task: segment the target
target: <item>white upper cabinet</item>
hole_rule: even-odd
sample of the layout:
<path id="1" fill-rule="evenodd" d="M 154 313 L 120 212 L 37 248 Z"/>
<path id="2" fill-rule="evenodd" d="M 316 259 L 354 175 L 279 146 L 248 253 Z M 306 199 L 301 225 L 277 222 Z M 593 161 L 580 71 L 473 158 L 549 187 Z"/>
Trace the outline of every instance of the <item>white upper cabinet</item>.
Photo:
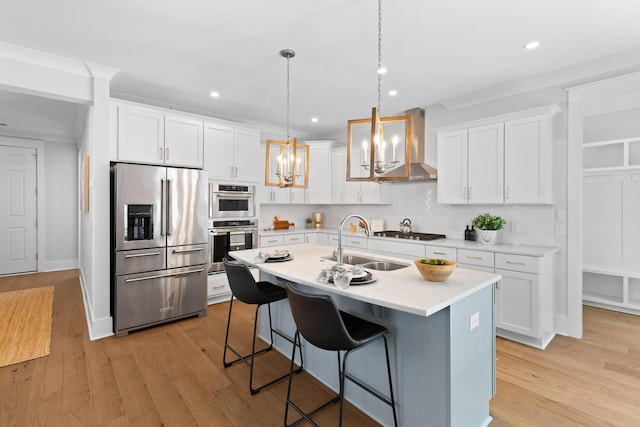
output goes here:
<path id="1" fill-rule="evenodd" d="M 503 202 L 504 165 L 504 127 L 502 122 L 468 129 L 468 163 L 467 200 L 469 204 L 491 204 Z"/>
<path id="2" fill-rule="evenodd" d="M 187 166 L 197 168 L 203 168 L 203 122 L 196 120 L 179 116 L 169 115 L 165 115 L 165 165 Z"/>
<path id="3" fill-rule="evenodd" d="M 117 105 L 117 159 L 123 161 L 203 168 L 203 122 L 182 116 L 166 114 L 160 110 L 149 107 L 128 105 Z"/>
<path id="4" fill-rule="evenodd" d="M 539 115 L 533 117 L 529 117 L 505 122 L 504 167 L 504 179 L 505 183 L 504 196 L 505 203 L 512 204 L 552 204 L 552 140 L 551 117 L 547 115 Z"/>
<path id="5" fill-rule="evenodd" d="M 380 184 L 374 182 L 358 181 L 346 181 L 346 149 L 340 149 L 332 151 L 331 160 L 332 171 L 331 176 L 332 204 L 392 204 L 392 199 L 391 184 L 386 183 Z M 352 156 L 352 168 L 359 168 L 360 161 L 357 153 Z"/>
<path id="6" fill-rule="evenodd" d="M 503 123 L 493 124 L 445 133 L 438 135 L 438 179 L 437 183 L 439 203 L 462 204 L 483 204 L 502 203 L 503 199 L 502 189 L 503 179 Z"/>
<path id="7" fill-rule="evenodd" d="M 467 182 L 467 151 L 468 131 L 465 129 L 446 133 L 438 134 L 437 141 L 437 162 L 438 166 L 437 189 L 438 203 L 459 204 L 467 204 L 466 190 Z"/>
<path id="8" fill-rule="evenodd" d="M 552 118 L 559 110 L 558 106 L 552 105 L 453 126 L 438 131 L 438 203 L 456 204 L 552 204 Z"/>
<path id="9" fill-rule="evenodd" d="M 118 160 L 123 161 L 142 162 L 156 164 L 164 164 L 164 114 L 158 111 L 134 107 L 119 106 L 117 111 L 118 119 L 118 126 L 117 130 L 118 138 Z"/>
<path id="10" fill-rule="evenodd" d="M 208 172 L 209 179 L 216 179 L 230 181 L 259 182 L 258 154 L 260 147 L 260 132 L 246 129 L 234 128 L 212 123 L 205 123 L 204 130 L 204 167 Z"/>
<path id="11" fill-rule="evenodd" d="M 305 203 L 310 204 L 330 204 L 332 192 L 331 181 L 331 141 L 324 142 L 306 141 L 305 143 L 309 145 L 309 158 L 308 187 L 305 192 Z"/>

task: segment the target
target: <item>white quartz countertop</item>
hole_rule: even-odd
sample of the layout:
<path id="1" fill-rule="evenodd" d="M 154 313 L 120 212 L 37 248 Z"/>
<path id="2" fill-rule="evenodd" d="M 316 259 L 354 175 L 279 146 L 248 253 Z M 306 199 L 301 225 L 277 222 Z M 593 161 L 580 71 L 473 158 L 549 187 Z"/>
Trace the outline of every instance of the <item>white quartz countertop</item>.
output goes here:
<path id="1" fill-rule="evenodd" d="M 320 257 L 331 254 L 332 249 L 326 246 L 307 244 L 300 244 L 261 249 L 271 251 L 285 248 L 291 253 L 293 260 L 284 262 L 261 263 L 257 257 L 260 249 L 243 250 L 230 252 L 231 256 L 248 264 L 256 266 L 260 270 L 283 279 L 313 287 L 317 289 L 377 305 L 422 316 L 429 316 L 449 306 L 471 294 L 500 280 L 502 275 L 460 268 L 456 268 L 446 282 L 431 282 L 423 280 L 414 264 L 409 260 L 356 251 L 348 249 L 349 254 L 358 254 L 379 260 L 390 260 L 410 265 L 408 267 L 393 271 L 385 271 L 369 270 L 376 279 L 373 283 L 361 285 L 352 285 L 342 290 L 330 283 L 326 284 L 317 281 L 318 276 L 323 268 L 329 268 L 336 263 Z M 346 269 L 351 265 L 345 264 Z"/>
<path id="2" fill-rule="evenodd" d="M 367 239 L 373 239 L 383 241 L 398 241 L 408 243 L 462 249 L 469 249 L 490 252 L 497 252 L 518 255 L 536 256 L 541 257 L 558 252 L 560 248 L 554 247 L 527 245 L 498 243 L 493 245 L 486 245 L 479 241 L 468 241 L 457 239 L 446 238 L 427 241 L 422 241 L 389 237 L 372 236 Z M 322 232 L 320 233 L 337 234 L 337 228 L 299 228 L 297 229 L 260 231 L 260 237 L 294 234 Z M 368 238 L 363 232 L 352 232 L 345 230 L 342 236 L 351 236 Z"/>

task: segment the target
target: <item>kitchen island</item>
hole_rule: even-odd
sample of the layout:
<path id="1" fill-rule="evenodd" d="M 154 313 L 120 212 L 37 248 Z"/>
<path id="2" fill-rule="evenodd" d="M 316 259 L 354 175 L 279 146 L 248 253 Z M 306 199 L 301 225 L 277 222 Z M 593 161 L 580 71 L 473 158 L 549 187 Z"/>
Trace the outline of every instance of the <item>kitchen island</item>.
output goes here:
<path id="1" fill-rule="evenodd" d="M 377 281 L 372 283 L 340 289 L 331 284 L 320 283 L 317 278 L 322 269 L 330 267 L 335 263 L 324 258 L 331 253 L 326 246 L 303 244 L 286 247 L 294 259 L 286 262 L 263 263 L 258 256 L 259 249 L 231 252 L 232 257 L 259 268 L 261 279 L 285 286 L 290 281 L 304 290 L 331 294 L 341 310 L 383 325 L 389 329 L 390 357 L 400 426 L 485 426 L 490 423 L 489 402 L 495 391 L 495 336 L 493 314 L 493 284 L 500 280 L 501 275 L 457 268 L 446 282 L 436 283 L 423 280 L 414 265 L 407 260 L 351 251 L 355 254 L 407 264 L 406 268 L 390 271 L 369 270 Z M 383 393 L 387 394 L 383 343 L 376 342 L 352 355 L 347 370 Z M 337 359 L 334 353 L 317 349 L 303 341 L 305 370 L 333 389 L 338 390 Z M 346 398 L 383 425 L 393 425 L 389 407 L 354 385 L 347 383 Z M 278 328 L 293 336 L 296 327 L 285 299 L 273 305 L 273 320 Z M 289 358 L 292 348 L 285 340 L 277 340 L 275 346 Z M 267 321 L 264 310 L 259 321 Z"/>

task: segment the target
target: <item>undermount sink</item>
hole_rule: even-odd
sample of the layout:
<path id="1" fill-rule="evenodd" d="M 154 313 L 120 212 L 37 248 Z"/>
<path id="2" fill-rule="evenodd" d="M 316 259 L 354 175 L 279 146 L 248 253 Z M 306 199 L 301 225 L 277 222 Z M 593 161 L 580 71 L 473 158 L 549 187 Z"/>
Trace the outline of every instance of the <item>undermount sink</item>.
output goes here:
<path id="1" fill-rule="evenodd" d="M 375 261 L 375 259 L 357 255 L 349 254 L 344 254 L 342 258 L 343 258 L 343 263 L 352 265 L 368 263 L 368 262 Z M 332 261 L 337 261 L 336 255 L 328 255 L 321 258 L 326 259 Z"/>
<path id="2" fill-rule="evenodd" d="M 370 262 L 362 264 L 362 267 L 365 268 L 382 271 L 391 271 L 400 269 L 405 268 L 409 266 L 409 264 L 400 263 L 396 262 L 388 261 L 370 261 Z"/>
<path id="3" fill-rule="evenodd" d="M 377 260 L 373 258 L 350 254 L 343 254 L 343 264 L 360 265 L 364 268 L 381 271 L 391 271 L 407 267 L 410 265 L 398 262 Z M 336 262 L 337 259 L 335 255 L 326 255 L 321 258 Z"/>

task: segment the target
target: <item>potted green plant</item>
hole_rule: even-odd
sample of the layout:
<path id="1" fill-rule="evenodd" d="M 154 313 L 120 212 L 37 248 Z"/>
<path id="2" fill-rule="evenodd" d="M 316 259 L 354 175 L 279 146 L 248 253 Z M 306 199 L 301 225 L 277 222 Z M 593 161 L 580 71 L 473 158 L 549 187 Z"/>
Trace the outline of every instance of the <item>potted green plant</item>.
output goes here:
<path id="1" fill-rule="evenodd" d="M 312 217 L 307 217 L 306 219 L 305 217 L 306 228 L 312 228 L 312 225 L 313 221 Z"/>
<path id="2" fill-rule="evenodd" d="M 502 229 L 506 223 L 506 221 L 502 217 L 490 215 L 488 212 L 483 214 L 479 215 L 472 220 L 472 225 L 479 230 L 479 235 L 481 240 L 484 244 L 491 245 L 496 243 L 498 230 Z"/>

